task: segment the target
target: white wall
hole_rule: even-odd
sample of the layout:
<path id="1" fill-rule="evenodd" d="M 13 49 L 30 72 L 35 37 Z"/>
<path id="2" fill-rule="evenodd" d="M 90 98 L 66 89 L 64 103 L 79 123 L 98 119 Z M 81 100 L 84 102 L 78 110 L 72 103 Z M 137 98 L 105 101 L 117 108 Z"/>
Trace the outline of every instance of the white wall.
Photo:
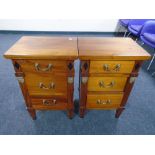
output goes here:
<path id="1" fill-rule="evenodd" d="M 54 20 L 56 19 L 50 20 L 35 20 L 29 19 L 31 20 L 23 19 L 22 20 L 16 19 L 0 19 L 0 30 L 11 30 L 34 31 L 77 31 L 102 32 L 114 32 L 116 29 L 118 21 L 118 19 L 112 19 L 94 20 L 70 20 L 72 19 L 66 20 Z"/>

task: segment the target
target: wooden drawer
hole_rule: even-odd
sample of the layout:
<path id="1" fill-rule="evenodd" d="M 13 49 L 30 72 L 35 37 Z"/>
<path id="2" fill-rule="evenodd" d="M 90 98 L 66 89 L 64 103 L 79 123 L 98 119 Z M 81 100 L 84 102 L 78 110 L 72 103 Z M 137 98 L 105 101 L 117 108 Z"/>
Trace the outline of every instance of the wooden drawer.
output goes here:
<path id="1" fill-rule="evenodd" d="M 88 80 L 88 91 L 123 91 L 127 80 L 127 77 L 109 77 L 105 76 L 107 77 L 89 77 Z"/>
<path id="2" fill-rule="evenodd" d="M 102 109 L 106 108 L 104 109 L 108 108 L 106 109 L 110 108 L 108 109 L 113 108 L 117 108 L 119 107 L 123 97 L 123 93 L 119 93 L 121 94 L 88 94 L 87 97 L 87 102 L 86 107 L 89 109 L 93 108 L 94 109 L 101 109 L 104 108 Z"/>
<path id="3" fill-rule="evenodd" d="M 44 60 L 17 60 L 17 61 L 20 65 L 23 71 L 26 72 L 30 72 L 45 73 L 55 73 L 59 72 L 63 73 L 62 72 L 66 73 L 67 71 L 67 62 L 65 61 L 60 61 Z"/>
<path id="4" fill-rule="evenodd" d="M 60 110 L 67 109 L 67 99 L 61 96 L 54 96 L 56 97 L 52 97 L 46 98 L 48 97 L 44 98 L 31 98 L 32 107 L 35 109 L 39 109 L 42 110 L 40 109 L 51 110 L 49 109 L 54 110 Z"/>
<path id="5" fill-rule="evenodd" d="M 40 75 L 33 73 L 27 73 L 25 76 L 26 86 L 27 84 L 28 90 L 30 95 L 66 95 L 67 93 L 67 76 L 52 76 L 48 74 L 38 74 Z"/>
<path id="6" fill-rule="evenodd" d="M 133 69 L 135 62 L 133 61 L 90 61 L 90 68 L 89 72 L 92 73 L 131 73 Z"/>

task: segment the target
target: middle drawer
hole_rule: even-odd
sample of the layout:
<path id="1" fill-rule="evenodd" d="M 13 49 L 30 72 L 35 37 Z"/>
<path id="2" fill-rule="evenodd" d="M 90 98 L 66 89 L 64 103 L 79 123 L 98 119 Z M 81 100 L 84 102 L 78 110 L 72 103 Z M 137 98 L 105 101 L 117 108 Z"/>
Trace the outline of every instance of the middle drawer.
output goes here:
<path id="1" fill-rule="evenodd" d="M 36 96 L 40 95 L 59 95 L 66 96 L 67 92 L 67 76 L 59 75 L 57 77 L 57 75 L 43 74 L 27 73 L 25 76 L 25 80 L 30 96 L 32 95 Z"/>
<path id="2" fill-rule="evenodd" d="M 105 76 L 107 77 L 89 77 L 88 82 L 88 91 L 123 91 L 127 80 L 127 77 L 109 77 Z"/>

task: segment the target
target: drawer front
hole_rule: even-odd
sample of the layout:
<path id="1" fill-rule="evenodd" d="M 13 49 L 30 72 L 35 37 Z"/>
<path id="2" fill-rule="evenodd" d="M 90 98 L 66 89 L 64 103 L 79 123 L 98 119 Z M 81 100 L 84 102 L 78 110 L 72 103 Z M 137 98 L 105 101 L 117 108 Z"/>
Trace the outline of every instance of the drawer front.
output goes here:
<path id="1" fill-rule="evenodd" d="M 89 107 L 91 110 L 91 108 L 95 109 L 110 108 L 118 108 L 120 105 L 123 97 L 123 93 L 119 94 L 88 94 L 87 97 L 87 102 L 86 106 L 89 110 Z"/>
<path id="2" fill-rule="evenodd" d="M 48 110 L 52 109 L 54 110 L 67 109 L 67 99 L 60 96 L 58 97 L 57 95 L 57 97 L 41 98 L 31 98 L 32 107 L 35 109 L 43 109 L 47 110 L 50 109 Z"/>
<path id="3" fill-rule="evenodd" d="M 65 76 L 52 76 L 48 74 L 38 74 L 40 75 L 33 73 L 35 74 L 31 73 L 27 73 L 25 76 L 26 86 L 27 84 L 28 90 L 30 95 L 66 95 L 67 93 L 67 77 Z"/>
<path id="4" fill-rule="evenodd" d="M 127 77 L 89 77 L 88 82 L 88 91 L 123 91 L 127 80 Z"/>
<path id="5" fill-rule="evenodd" d="M 93 73 L 131 73 L 133 69 L 135 62 L 133 61 L 91 61 L 90 64 L 90 71 L 88 72 Z"/>
<path id="6" fill-rule="evenodd" d="M 17 61 L 20 65 L 23 71 L 26 72 L 30 72 L 45 73 L 53 73 L 62 72 L 60 73 L 65 72 L 63 73 L 67 72 L 67 62 L 65 61 L 59 61 L 43 60 L 17 60 Z"/>

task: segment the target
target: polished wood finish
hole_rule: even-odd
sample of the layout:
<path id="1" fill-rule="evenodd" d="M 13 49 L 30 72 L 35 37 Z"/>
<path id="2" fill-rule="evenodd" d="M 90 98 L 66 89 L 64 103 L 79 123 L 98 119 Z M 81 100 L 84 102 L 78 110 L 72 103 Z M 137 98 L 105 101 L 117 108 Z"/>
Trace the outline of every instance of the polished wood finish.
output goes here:
<path id="1" fill-rule="evenodd" d="M 138 76 L 138 72 L 143 61 L 149 59 L 150 55 L 145 51 L 136 43 L 132 39 L 126 38 L 114 38 L 92 37 L 78 37 L 79 49 L 79 57 L 81 60 L 81 64 L 86 62 L 89 64 L 87 70 L 87 74 L 85 74 L 84 65 L 80 71 L 80 79 L 87 78 L 87 80 L 84 84 L 80 80 L 80 92 L 81 96 L 80 101 L 80 112 L 81 110 L 85 111 L 80 113 L 80 117 L 84 117 L 84 115 L 87 109 L 112 109 L 116 110 L 115 118 L 118 118 L 121 114 L 124 109 L 136 78 Z"/>
<path id="2" fill-rule="evenodd" d="M 111 77 L 107 75 L 107 77 L 89 77 L 88 84 L 88 91 L 123 91 L 124 89 L 125 84 L 127 79 L 126 77 Z"/>
<path id="3" fill-rule="evenodd" d="M 102 60 L 100 61 L 107 60 L 146 60 L 150 58 L 150 55 L 146 51 L 130 38 L 112 37 L 79 37 L 78 40 L 79 56 L 81 60 Z"/>
<path id="4" fill-rule="evenodd" d="M 18 78 L 21 79 L 17 81 L 19 81 L 19 83 L 23 96 L 25 100 L 26 108 L 33 120 L 34 119 L 35 121 L 36 117 L 36 113 L 35 109 L 33 109 L 30 99 L 30 96 L 26 85 L 24 79 L 25 75 L 22 71 L 21 66 L 14 60 L 12 60 L 13 65 L 15 70 L 15 75 L 17 78 L 18 79 Z"/>
<path id="5" fill-rule="evenodd" d="M 73 118 L 74 108 L 73 94 L 74 90 L 74 62 L 72 61 L 67 61 L 68 73 L 68 78 L 67 89 L 67 93 L 68 103 L 67 107 L 68 111 L 68 116 L 71 120 Z"/>
<path id="6" fill-rule="evenodd" d="M 119 117 L 125 108 L 125 106 L 127 102 L 129 96 L 135 81 L 131 81 L 132 78 L 136 78 L 138 77 L 138 73 L 142 64 L 143 61 L 137 61 L 136 60 L 135 65 L 131 74 L 130 75 L 130 76 L 127 81 L 124 92 L 125 95 L 124 96 L 121 103 L 120 108 L 119 107 L 116 111 L 115 117 L 118 118 L 119 118 Z"/>
<path id="7" fill-rule="evenodd" d="M 28 72 L 45 73 L 50 74 L 65 73 L 63 74 L 67 73 L 67 62 L 65 61 L 48 60 L 47 60 L 16 60 L 16 61 L 21 67 L 24 72 Z M 51 66 L 48 70 L 48 66 L 51 65 Z"/>
<path id="8" fill-rule="evenodd" d="M 86 107 L 87 95 L 87 87 L 88 83 L 87 79 L 88 80 L 87 78 L 89 73 L 89 61 L 81 61 L 80 64 L 80 73 L 79 77 L 80 75 L 80 79 L 79 83 L 80 81 L 80 87 L 79 85 L 80 91 L 80 96 L 79 94 L 80 101 L 80 105 L 79 114 L 81 118 L 83 118 L 86 111 Z"/>
<path id="9" fill-rule="evenodd" d="M 31 98 L 32 107 L 35 109 L 40 110 L 66 110 L 67 104 L 67 99 L 62 96 L 61 98 L 61 96 L 45 97 L 47 96 L 43 97 Z"/>
<path id="10" fill-rule="evenodd" d="M 35 95 L 53 95 L 62 95 L 66 96 L 67 94 L 67 76 L 61 75 L 54 75 L 52 76 L 48 74 L 39 74 L 39 75 L 35 73 L 27 73 L 25 77 L 25 81 L 30 95 L 34 96 Z M 53 87 L 50 86 L 53 84 Z M 41 86 L 42 84 L 42 88 Z"/>
<path id="11" fill-rule="evenodd" d="M 123 38 L 83 37 L 78 38 L 74 37 L 42 37 L 24 36 L 3 55 L 7 58 L 12 59 L 13 64 L 15 71 L 15 75 L 19 82 L 25 101 L 27 109 L 32 118 L 36 120 L 36 110 L 66 110 L 69 118 L 73 118 L 74 106 L 73 98 L 74 84 L 74 60 L 78 58 L 81 60 L 80 65 L 80 73 L 79 77 L 80 83 L 79 90 L 80 88 L 80 104 L 79 113 L 80 117 L 84 117 L 87 109 L 115 109 L 116 111 L 115 117 L 118 118 L 124 109 L 138 73 L 143 61 L 149 59 L 150 55 L 134 41 L 128 38 Z"/>
<path id="12" fill-rule="evenodd" d="M 66 110 L 69 118 L 73 118 L 74 105 L 73 101 L 74 81 L 74 60 L 78 57 L 77 41 L 77 37 L 36 37 L 26 36 L 28 37 L 23 37 L 3 55 L 7 58 L 12 59 L 15 71 L 15 74 L 19 82 L 25 101 L 27 109 L 30 115 L 34 119 L 36 119 L 36 110 Z"/>
<path id="13" fill-rule="evenodd" d="M 89 72 L 92 73 L 131 73 L 131 72 L 133 69 L 134 65 L 134 61 L 91 61 L 90 64 L 90 68 Z"/>
<path id="14" fill-rule="evenodd" d="M 63 37 L 39 36 L 24 36 L 16 42 L 4 55 L 6 58 L 13 59 L 41 59 L 60 60 L 73 60 L 77 58 L 78 57 L 77 46 L 77 37 Z"/>
<path id="15" fill-rule="evenodd" d="M 123 93 L 107 94 L 98 94 L 88 93 L 87 95 L 87 99 L 86 108 L 91 109 L 103 109 L 101 108 L 105 109 L 108 108 L 106 109 L 111 108 L 116 108 L 120 107 L 121 102 L 123 97 Z"/>
<path id="16" fill-rule="evenodd" d="M 115 118 L 119 118 L 119 117 L 123 111 L 124 110 L 126 109 L 123 107 L 119 107 L 121 108 L 117 108 L 115 115 Z"/>

